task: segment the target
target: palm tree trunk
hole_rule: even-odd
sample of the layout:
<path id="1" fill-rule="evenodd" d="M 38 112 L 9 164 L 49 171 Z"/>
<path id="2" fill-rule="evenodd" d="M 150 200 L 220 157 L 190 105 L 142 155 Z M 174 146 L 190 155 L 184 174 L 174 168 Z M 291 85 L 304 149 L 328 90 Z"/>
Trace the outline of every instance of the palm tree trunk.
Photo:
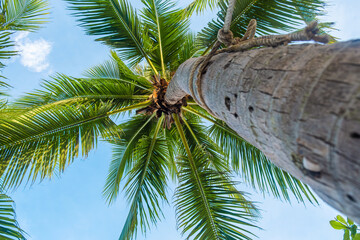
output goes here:
<path id="1" fill-rule="evenodd" d="M 257 49 L 244 52 L 222 53 L 213 57 L 201 78 L 201 90 L 199 83 L 194 79 L 193 89 L 195 101 L 207 108 L 218 118 L 224 121 L 242 137 L 250 143 L 257 147 L 275 164 L 309 185 L 326 202 L 360 223 L 360 39 L 329 45 L 306 44 Z M 170 103 L 176 102 L 186 95 L 192 95 L 189 86 L 189 76 L 196 59 L 190 59 L 180 66 L 169 86 L 165 99 Z M 201 94 L 203 102 L 199 101 Z"/>

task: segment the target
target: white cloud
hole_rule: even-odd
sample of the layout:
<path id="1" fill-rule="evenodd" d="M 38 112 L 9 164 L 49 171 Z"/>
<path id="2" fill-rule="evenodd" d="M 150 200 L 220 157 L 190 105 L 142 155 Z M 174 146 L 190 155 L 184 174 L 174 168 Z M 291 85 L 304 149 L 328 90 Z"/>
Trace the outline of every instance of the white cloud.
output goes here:
<path id="1" fill-rule="evenodd" d="M 50 65 L 47 58 L 51 51 L 52 47 L 51 43 L 41 38 L 36 40 L 32 40 L 28 38 L 29 32 L 22 32 L 17 34 L 14 39 L 16 43 L 15 50 L 19 51 L 21 64 L 27 67 L 31 70 L 37 72 L 41 72 L 47 69 Z"/>

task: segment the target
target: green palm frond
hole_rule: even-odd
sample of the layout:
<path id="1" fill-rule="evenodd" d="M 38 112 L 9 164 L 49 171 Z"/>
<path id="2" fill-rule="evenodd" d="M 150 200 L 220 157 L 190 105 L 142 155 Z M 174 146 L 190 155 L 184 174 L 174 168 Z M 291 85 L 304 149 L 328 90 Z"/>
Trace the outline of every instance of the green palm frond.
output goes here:
<path id="1" fill-rule="evenodd" d="M 0 154 L 2 163 L 0 173 L 4 178 L 4 185 L 7 187 L 14 187 L 19 185 L 25 177 L 29 180 L 35 181 L 38 177 L 42 179 L 46 177 L 51 177 L 55 171 L 62 172 L 68 164 L 72 162 L 81 152 L 84 157 L 96 145 L 98 137 L 109 138 L 115 138 L 118 134 L 117 127 L 109 117 L 112 115 L 146 106 L 148 101 L 130 106 L 113 110 L 112 102 L 95 105 L 81 106 L 57 106 L 45 111 L 41 111 L 32 110 L 12 120 L 2 121 L 0 125 Z"/>
<path id="2" fill-rule="evenodd" d="M 229 170 L 224 154 L 222 150 L 210 137 L 206 128 L 203 123 L 199 117 L 193 115 L 187 114 L 182 119 L 185 126 L 183 130 L 191 150 L 198 148 L 204 150 L 204 156 L 208 156 L 208 167 L 215 169 L 220 172 L 225 171 L 229 171 Z"/>
<path id="3" fill-rule="evenodd" d="M 1 81 L 0 82 L 0 96 L 8 96 L 8 93 L 5 91 L 11 86 L 5 82 Z M 0 77 L 1 79 L 1 75 Z"/>
<path id="4" fill-rule="evenodd" d="M 179 138 L 176 138 L 174 133 L 172 133 L 176 131 L 175 127 L 169 130 L 165 128 L 164 127 L 163 133 L 166 140 L 166 142 L 168 153 L 167 159 L 168 161 L 168 172 L 174 182 L 177 182 L 177 179 L 179 172 L 176 161 L 177 161 L 176 156 L 177 158 L 178 146 L 179 144 L 177 140 Z"/>
<path id="5" fill-rule="evenodd" d="M 13 56 L 17 54 L 17 53 L 18 52 L 8 49 L 14 46 L 14 44 L 10 39 L 11 32 L 3 31 L 1 32 L 0 33 L 0 59 L 8 59 Z M 5 65 L 2 63 L 0 63 L 0 68 L 1 68 Z"/>
<path id="6" fill-rule="evenodd" d="M 143 136 L 149 136 L 156 126 L 156 122 L 153 120 L 154 116 L 149 117 L 149 116 L 138 115 L 133 117 L 129 120 L 124 123 L 119 125 L 119 127 L 121 130 L 121 139 L 109 140 L 113 145 L 113 159 L 110 165 L 108 174 L 103 192 L 103 194 L 107 201 L 110 203 L 114 202 L 119 193 L 120 185 L 121 180 L 124 178 L 124 173 L 128 173 L 134 165 L 136 161 L 135 157 L 136 147 L 138 143 Z"/>
<path id="7" fill-rule="evenodd" d="M 91 35 L 100 36 L 100 37 L 96 39 L 115 49 L 119 52 L 122 59 L 129 62 L 131 66 L 133 66 L 145 59 L 156 73 L 156 70 L 149 58 L 148 51 L 149 43 L 147 43 L 148 38 L 144 32 L 143 24 L 137 15 L 137 13 L 128 1 L 124 0 L 66 0 L 70 5 L 70 9 L 74 11 L 73 15 L 77 17 L 80 25 L 85 28 L 87 34 Z"/>
<path id="8" fill-rule="evenodd" d="M 185 39 L 183 43 L 182 44 L 182 48 L 179 54 L 178 65 L 179 65 L 189 59 L 201 56 L 202 50 L 203 50 L 202 46 L 198 43 L 196 36 L 196 35 L 197 34 L 189 33 L 184 36 Z"/>
<path id="9" fill-rule="evenodd" d="M 39 29 L 41 24 L 46 23 L 46 19 L 45 15 L 47 15 L 49 10 L 48 5 L 48 1 L 44 0 L 1 0 L 0 3 L 1 14 L 0 17 L 0 23 L 1 25 L 0 30 L 9 30 L 30 31 L 34 31 Z"/>
<path id="10" fill-rule="evenodd" d="M 188 17 L 192 15 L 194 12 L 198 14 L 203 12 L 208 8 L 212 9 L 218 5 L 219 0 L 193 0 L 184 10 L 184 15 Z"/>
<path id="11" fill-rule="evenodd" d="M 113 109 L 129 106 L 140 101 L 145 101 L 149 96 L 143 93 L 150 93 L 139 85 L 133 84 L 130 81 L 124 82 L 116 78 L 106 79 L 108 78 L 75 78 L 60 74 L 52 77 L 52 81 L 43 81 L 42 86 L 43 90 L 36 90 L 18 99 L 12 106 L 16 108 L 29 109 L 35 108 L 39 112 L 41 106 L 43 110 L 59 105 L 71 104 L 74 105 L 84 105 L 85 103 L 89 103 L 93 104 L 101 102 L 112 102 Z"/>
<path id="12" fill-rule="evenodd" d="M 199 147 L 191 150 L 181 124 L 178 117 L 174 116 L 175 122 L 185 150 L 179 161 L 179 181 L 180 185 L 177 189 L 175 194 L 176 200 L 175 200 L 177 212 L 178 226 L 183 229 L 182 233 L 187 233 L 188 238 L 199 239 L 252 239 L 247 235 L 253 235 L 245 228 L 252 227 L 256 227 L 253 223 L 256 218 L 255 211 L 248 211 L 254 206 L 246 201 L 242 193 L 234 190 L 233 184 L 224 173 L 221 174 L 217 171 L 208 167 L 208 157 L 205 151 Z M 237 198 L 233 195 L 241 195 Z"/>
<path id="13" fill-rule="evenodd" d="M 175 70 L 173 63 L 178 57 L 182 49 L 182 46 L 185 40 L 185 35 L 189 29 L 189 21 L 181 16 L 179 9 L 174 9 L 175 5 L 172 1 L 158 0 L 142 0 L 145 6 L 142 11 L 142 17 L 144 20 L 144 25 L 147 30 L 149 37 L 152 42 L 153 51 L 151 53 L 151 58 L 153 62 L 157 67 L 157 68 L 162 70 L 162 75 L 166 77 L 166 69 L 171 71 Z"/>
<path id="14" fill-rule="evenodd" d="M 257 29 L 256 34 L 257 36 L 277 33 L 287 31 L 294 31 L 299 26 L 304 25 L 303 18 L 304 15 L 310 16 L 317 16 L 322 15 L 325 4 L 323 0 L 306 0 L 302 1 L 292 0 L 237 0 L 235 6 L 232 20 L 231 29 L 235 37 L 241 37 L 245 32 L 248 24 L 251 19 L 257 19 Z M 199 34 L 199 39 L 204 46 L 211 47 L 217 38 L 218 30 L 222 28 L 223 26 L 227 8 L 227 2 L 221 0 L 219 3 L 220 10 L 217 15 L 217 19 L 212 20 Z M 301 11 L 297 10 L 301 6 Z"/>
<path id="15" fill-rule="evenodd" d="M 128 67 L 120 58 L 115 51 L 111 51 L 111 59 L 102 64 L 91 68 L 84 73 L 85 77 L 92 79 L 103 79 L 114 80 L 115 82 L 120 81 L 125 83 L 129 83 L 141 89 L 148 91 L 153 88 L 151 82 L 146 78 L 140 74 L 134 72 L 130 69 Z"/>
<path id="16" fill-rule="evenodd" d="M 25 240 L 25 232 L 20 228 L 18 223 L 16 220 L 16 215 L 14 207 L 14 203 L 12 199 L 8 196 L 4 194 L 0 193 L 0 238 L 3 240 Z"/>
<path id="17" fill-rule="evenodd" d="M 161 203 L 167 202 L 166 195 L 166 184 L 167 180 L 166 171 L 166 163 L 167 149 L 164 138 L 160 134 L 160 129 L 163 124 L 163 116 L 158 121 L 154 130 L 150 136 L 143 136 L 138 143 L 134 155 L 135 162 L 132 169 L 127 174 L 128 181 L 125 185 L 126 192 L 128 197 L 132 202 L 128 216 L 121 234 L 119 240 L 136 239 L 137 226 L 140 225 L 142 232 L 146 234 L 146 230 L 162 216 Z"/>

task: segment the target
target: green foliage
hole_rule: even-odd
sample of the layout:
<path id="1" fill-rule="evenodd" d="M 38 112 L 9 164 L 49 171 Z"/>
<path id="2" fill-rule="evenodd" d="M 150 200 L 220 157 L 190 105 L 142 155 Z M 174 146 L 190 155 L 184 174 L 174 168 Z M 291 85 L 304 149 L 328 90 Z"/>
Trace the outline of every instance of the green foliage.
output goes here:
<path id="1" fill-rule="evenodd" d="M 26 175 L 29 180 L 35 181 L 37 177 L 43 178 L 52 176 L 53 172 L 57 170 L 62 172 L 68 164 L 82 152 L 85 157 L 89 151 L 95 147 L 99 136 L 110 137 L 116 134 L 116 126 L 108 116 L 109 109 L 112 108 L 111 104 L 100 104 L 91 106 L 56 106 L 46 111 L 36 110 L 30 111 L 12 120 L 3 120 L 0 130 L 0 151 L 2 164 L 0 169 L 1 173 L 4 178 L 4 184 L 8 187 L 14 187 L 19 185 Z M 122 109 L 114 111 L 121 111 L 127 109 Z"/>
<path id="2" fill-rule="evenodd" d="M 86 29 L 88 35 L 102 36 L 96 39 L 118 50 L 122 59 L 129 62 L 131 66 L 139 63 L 145 58 L 151 66 L 152 64 L 149 58 L 149 49 L 150 45 L 147 45 L 147 41 L 148 37 L 145 32 L 144 26 L 138 16 L 135 10 L 128 1 L 106 0 L 65 0 L 71 4 L 69 8 L 75 11 L 73 15 L 77 17 L 80 22 L 80 25 Z"/>
<path id="3" fill-rule="evenodd" d="M 338 215 L 337 215 L 335 219 L 336 220 L 332 220 L 329 222 L 333 229 L 334 228 L 336 230 L 342 230 L 344 231 L 343 240 L 360 240 L 360 233 L 358 233 L 358 226 L 350 219 L 348 217 L 346 221 L 342 216 Z"/>
<path id="4" fill-rule="evenodd" d="M 110 141 L 113 145 L 113 159 L 110 165 L 109 172 L 103 193 L 105 197 L 108 201 L 110 203 L 114 202 L 119 192 L 120 183 L 124 176 L 124 172 L 127 173 L 131 170 L 136 160 L 136 147 L 140 140 L 144 136 L 149 136 L 151 132 L 155 126 L 154 116 L 148 117 L 140 115 L 133 117 L 129 120 L 118 126 L 121 130 L 121 138 Z"/>
<path id="5" fill-rule="evenodd" d="M 134 165 L 127 173 L 127 180 L 124 187 L 128 197 L 132 202 L 129 214 L 119 239 L 122 240 L 136 238 L 137 225 L 140 223 L 140 227 L 144 233 L 151 223 L 156 223 L 162 214 L 161 205 L 161 201 L 167 201 L 165 191 L 167 179 L 166 172 L 166 163 L 167 149 L 164 139 L 159 135 L 160 129 L 163 123 L 163 117 L 157 121 L 155 129 L 147 136 L 142 137 L 138 142 L 134 151 Z"/>
<path id="6" fill-rule="evenodd" d="M 99 104 L 102 102 L 111 102 L 113 110 L 114 109 L 125 107 L 137 102 L 146 100 L 147 99 L 143 96 L 144 90 L 139 87 L 142 87 L 131 82 L 123 82 L 117 78 L 74 78 L 60 74 L 59 73 L 58 75 L 54 76 L 52 81 L 43 81 L 42 86 L 43 90 L 36 90 L 32 93 L 26 95 L 19 99 L 11 106 L 15 109 L 28 109 L 37 108 L 38 111 L 40 106 L 42 106 L 42 111 L 44 111 L 48 108 L 72 103 L 80 105 Z"/>
<path id="7" fill-rule="evenodd" d="M 10 39 L 11 32 L 0 32 L 0 59 L 8 59 L 12 56 L 16 55 L 16 51 L 10 50 L 8 49 L 14 46 L 14 44 Z M 4 63 L 0 63 L 0 68 L 4 67 Z"/>
<path id="8" fill-rule="evenodd" d="M 187 236 L 196 239 L 251 239 L 251 232 L 245 229 L 250 226 L 255 227 L 253 223 L 255 217 L 253 213 L 256 212 L 252 204 L 247 201 L 243 192 L 237 191 L 233 184 L 225 174 L 220 174 L 215 170 L 207 167 L 208 163 L 207 161 L 208 157 L 202 148 L 193 150 L 191 155 L 185 155 L 180 157 L 178 162 L 180 171 L 179 176 L 179 185 L 175 194 L 175 203 L 178 219 L 178 227 L 182 229 L 182 234 L 187 233 Z"/>
<path id="9" fill-rule="evenodd" d="M 175 9 L 175 5 L 173 2 L 164 0 L 142 0 L 144 7 L 141 16 L 144 21 L 144 25 L 147 30 L 147 34 L 150 38 L 151 44 L 153 50 L 150 54 L 150 58 L 157 68 L 162 70 L 164 77 L 166 74 L 165 69 L 172 71 L 176 70 L 177 65 L 174 66 L 174 61 L 182 51 L 182 47 L 185 40 L 186 34 L 188 31 L 189 21 L 181 16 L 179 9 Z"/>
<path id="10" fill-rule="evenodd" d="M 12 56 L 16 55 L 18 52 L 9 49 L 14 46 L 14 42 L 9 38 L 13 33 L 19 31 L 35 31 L 39 29 L 42 24 L 46 22 L 46 18 L 45 17 L 48 13 L 48 2 L 45 0 L 0 0 L 0 60 L 8 59 Z M 0 68 L 4 67 L 4 64 L 0 62 Z"/>
<path id="11" fill-rule="evenodd" d="M 35 31 L 39 29 L 42 24 L 46 22 L 46 18 L 45 17 L 48 13 L 48 4 L 46 0 L 0 0 L 0 60 L 4 60 L 16 55 L 18 53 L 15 51 L 10 49 L 14 47 L 14 43 L 10 38 L 13 33 L 20 31 Z M 0 88 L 7 84 L 0 80 Z M 3 62 L 0 62 L 0 69 L 5 66 Z M 1 75 L 0 78 L 4 78 Z"/>
<path id="12" fill-rule="evenodd" d="M 1 0 L 0 4 L 1 12 L 1 16 L 0 20 L 1 22 L 1 26 L 0 30 L 6 30 L 29 31 L 34 31 L 39 29 L 42 24 L 46 22 L 46 17 L 44 16 L 48 14 L 48 2 L 45 0 Z"/>
<path id="13" fill-rule="evenodd" d="M 247 230 L 241 226 L 250 226 L 255 227 L 255 225 L 251 224 L 256 216 L 256 209 L 245 198 L 242 193 L 236 190 L 226 173 L 219 172 L 209 167 L 207 152 L 199 146 L 191 150 L 182 126 L 177 116 L 174 116 L 177 129 L 184 147 L 183 154 L 178 162 L 180 171 L 179 176 L 179 186 L 175 194 L 175 200 L 178 218 L 178 227 L 183 229 L 182 233 L 188 232 L 188 238 L 192 237 L 195 239 L 252 239 L 245 234 L 252 234 Z"/>
<path id="14" fill-rule="evenodd" d="M 186 16 L 190 16 L 195 12 L 197 13 L 201 13 L 205 11 L 208 7 L 212 9 L 216 6 L 219 1 L 217 0 L 193 0 L 184 10 L 184 15 Z"/>
<path id="15" fill-rule="evenodd" d="M 14 207 L 14 203 L 11 198 L 6 195 L 2 193 L 0 193 L 0 238 L 4 240 L 25 240 L 25 231 L 21 230 L 16 220 L 16 216 Z"/>

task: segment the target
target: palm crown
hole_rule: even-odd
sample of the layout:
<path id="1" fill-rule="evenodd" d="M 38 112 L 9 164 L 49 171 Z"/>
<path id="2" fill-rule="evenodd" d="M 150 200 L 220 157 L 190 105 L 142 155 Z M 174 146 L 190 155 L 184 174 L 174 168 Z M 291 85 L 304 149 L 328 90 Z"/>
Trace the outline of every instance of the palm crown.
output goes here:
<path id="1" fill-rule="evenodd" d="M 258 210 L 248 199 L 246 194 L 236 189 L 232 174 L 237 173 L 248 183 L 264 193 L 269 192 L 275 196 L 290 201 L 290 192 L 300 201 L 317 202 L 308 187 L 270 162 L 260 151 L 245 141 L 220 120 L 216 120 L 191 99 L 185 99 L 170 107 L 163 100 L 167 85 L 179 65 L 186 60 L 206 53 L 215 41 L 217 32 L 222 26 L 226 9 L 226 1 L 213 1 L 196 0 L 185 9 L 176 9 L 174 3 L 164 0 L 142 0 L 144 7 L 138 12 L 125 0 L 66 0 L 88 34 L 99 36 L 98 40 L 113 48 L 110 60 L 87 71 L 84 77 L 76 78 L 60 74 L 43 83 L 43 89 L 32 92 L 17 100 L 12 106 L 12 110 L 18 113 L 14 119 L 2 121 L 0 127 L 0 153 L 2 162 L 0 171 L 6 187 L 16 187 L 25 180 L 33 182 L 63 171 L 80 153 L 85 157 L 101 137 L 113 144 L 113 156 L 103 193 L 109 204 L 115 200 L 122 186 L 130 202 L 130 210 L 119 239 L 132 239 L 139 228 L 144 232 L 162 217 L 161 204 L 169 201 L 165 191 L 171 178 L 178 186 L 174 195 L 178 226 L 186 236 L 195 239 L 251 239 L 251 227 L 257 227 Z M 241 36 L 245 31 L 246 24 L 252 17 L 258 20 L 258 34 L 264 34 L 292 30 L 304 20 L 308 21 L 319 15 L 324 4 L 321 0 L 298 1 L 294 0 L 237 1 L 231 28 L 235 36 Z M 207 6 L 218 6 L 220 10 L 216 19 L 196 35 L 189 30 L 189 18 L 194 11 L 200 12 Z M 117 117 L 125 116 L 125 112 L 130 114 L 123 123 L 118 124 Z"/>

